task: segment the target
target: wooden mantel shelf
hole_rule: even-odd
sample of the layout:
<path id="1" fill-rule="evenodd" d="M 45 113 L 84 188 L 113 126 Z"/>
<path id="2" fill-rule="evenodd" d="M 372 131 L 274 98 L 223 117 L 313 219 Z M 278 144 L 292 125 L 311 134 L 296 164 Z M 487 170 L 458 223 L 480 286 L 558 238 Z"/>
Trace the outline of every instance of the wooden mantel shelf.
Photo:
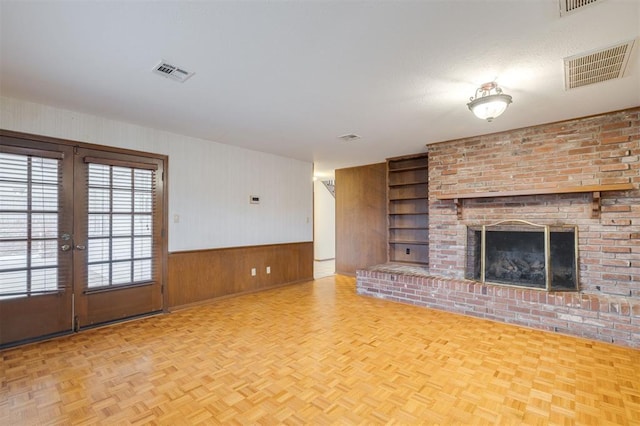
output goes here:
<path id="1" fill-rule="evenodd" d="M 456 205 L 458 218 L 462 219 L 462 199 L 484 198 L 505 197 L 540 195 L 562 194 L 569 193 L 592 193 L 592 218 L 599 218 L 601 209 L 600 198 L 600 193 L 608 191 L 621 191 L 633 189 L 633 184 L 629 183 L 623 184 L 592 185 L 556 188 L 531 189 L 523 190 L 506 191 L 461 193 L 455 194 L 442 194 L 435 197 L 440 200 L 454 200 Z"/>
<path id="2" fill-rule="evenodd" d="M 623 184 L 594 185 L 556 188 L 530 189 L 524 190 L 493 192 L 459 193 L 461 194 L 443 194 L 436 197 L 441 200 L 456 199 L 484 198 L 495 197 L 523 196 L 534 195 L 543 195 L 569 193 L 601 192 L 610 191 L 619 191 L 633 189 L 633 184 L 629 183 Z"/>

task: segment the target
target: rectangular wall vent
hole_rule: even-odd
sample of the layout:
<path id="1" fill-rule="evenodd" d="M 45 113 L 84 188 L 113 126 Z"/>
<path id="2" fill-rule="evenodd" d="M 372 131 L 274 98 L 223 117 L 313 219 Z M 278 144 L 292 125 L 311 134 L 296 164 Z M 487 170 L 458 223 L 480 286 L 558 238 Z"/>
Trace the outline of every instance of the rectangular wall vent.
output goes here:
<path id="1" fill-rule="evenodd" d="M 634 45 L 634 40 L 617 45 L 590 53 L 564 58 L 565 78 L 565 91 L 579 87 L 597 83 L 612 79 L 622 78 L 626 69 L 627 63 Z"/>
<path id="2" fill-rule="evenodd" d="M 594 4 L 603 2 L 605 0 L 559 0 L 560 4 L 560 15 L 564 16 L 575 12 L 581 10 L 586 7 Z"/>
<path id="3" fill-rule="evenodd" d="M 153 70 L 154 74 L 155 73 L 176 81 L 180 82 L 184 82 L 196 73 L 192 72 L 189 72 L 181 68 L 161 60 L 158 66 L 157 64 Z"/>

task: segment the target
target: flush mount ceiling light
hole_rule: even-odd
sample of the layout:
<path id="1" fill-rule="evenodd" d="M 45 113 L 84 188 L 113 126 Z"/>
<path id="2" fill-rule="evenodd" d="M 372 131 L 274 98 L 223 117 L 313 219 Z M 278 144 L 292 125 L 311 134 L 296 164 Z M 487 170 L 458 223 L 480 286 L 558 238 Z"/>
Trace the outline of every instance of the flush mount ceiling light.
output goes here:
<path id="1" fill-rule="evenodd" d="M 512 97 L 509 95 L 503 94 L 502 91 L 495 82 L 492 82 L 483 84 L 476 90 L 475 97 L 471 97 L 470 101 L 467 105 L 469 109 L 473 112 L 476 117 L 490 122 L 495 118 L 501 115 L 512 101 Z"/>
<path id="2" fill-rule="evenodd" d="M 346 142 L 350 142 L 361 138 L 361 136 L 351 133 L 353 134 L 346 134 L 338 137 L 338 139 L 341 139 Z"/>

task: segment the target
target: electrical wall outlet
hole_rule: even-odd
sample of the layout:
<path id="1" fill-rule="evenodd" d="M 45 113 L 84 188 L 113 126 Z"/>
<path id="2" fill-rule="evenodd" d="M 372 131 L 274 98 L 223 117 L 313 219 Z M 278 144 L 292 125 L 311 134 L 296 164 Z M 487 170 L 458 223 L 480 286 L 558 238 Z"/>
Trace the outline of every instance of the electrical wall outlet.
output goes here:
<path id="1" fill-rule="evenodd" d="M 251 276 L 256 276 L 257 273 L 256 268 L 252 268 L 251 271 Z"/>
<path id="2" fill-rule="evenodd" d="M 271 269 L 270 266 L 267 266 L 266 269 L 266 273 L 269 274 L 271 273 Z"/>

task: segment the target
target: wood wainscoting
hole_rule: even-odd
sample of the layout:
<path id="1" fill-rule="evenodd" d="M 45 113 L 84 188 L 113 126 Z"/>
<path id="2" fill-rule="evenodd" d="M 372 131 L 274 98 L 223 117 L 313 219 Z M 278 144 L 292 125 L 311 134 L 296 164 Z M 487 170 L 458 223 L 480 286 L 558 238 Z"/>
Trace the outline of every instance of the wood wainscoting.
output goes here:
<path id="1" fill-rule="evenodd" d="M 313 280 L 313 242 L 292 243 L 187 251 L 170 253 L 168 260 L 168 309 L 173 309 L 221 297 L 259 291 L 301 281 Z M 252 276 L 251 269 L 256 268 L 256 275 Z M 266 273 L 269 266 L 271 273 Z"/>

